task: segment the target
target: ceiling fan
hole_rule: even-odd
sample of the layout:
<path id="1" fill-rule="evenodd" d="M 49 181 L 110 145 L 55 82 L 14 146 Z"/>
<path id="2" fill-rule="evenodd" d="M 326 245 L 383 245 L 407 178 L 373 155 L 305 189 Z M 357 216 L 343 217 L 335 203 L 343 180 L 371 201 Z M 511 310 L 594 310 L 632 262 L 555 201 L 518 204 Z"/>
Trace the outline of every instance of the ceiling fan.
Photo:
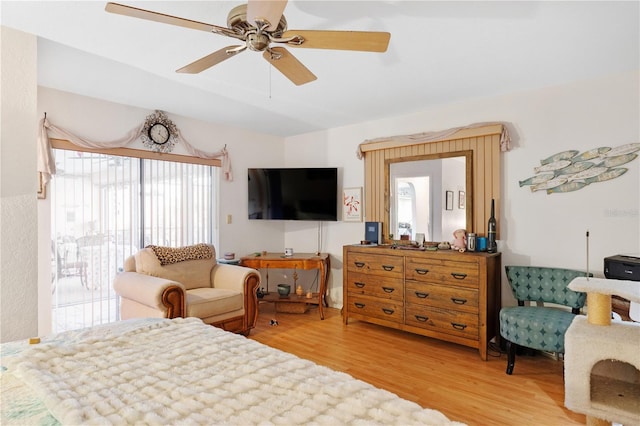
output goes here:
<path id="1" fill-rule="evenodd" d="M 238 54 L 247 49 L 263 53 L 264 58 L 297 86 L 316 80 L 316 76 L 288 51 L 284 46 L 300 48 L 386 52 L 391 34 L 386 32 L 350 31 L 295 30 L 287 30 L 287 22 L 283 13 L 288 0 L 249 0 L 247 4 L 237 6 L 230 11 L 227 18 L 227 28 L 182 18 L 111 2 L 104 7 L 107 12 L 214 33 L 240 40 L 243 44 L 227 46 L 177 70 L 177 72 L 194 74 L 199 73 Z M 272 47 L 272 43 L 281 45 Z"/>

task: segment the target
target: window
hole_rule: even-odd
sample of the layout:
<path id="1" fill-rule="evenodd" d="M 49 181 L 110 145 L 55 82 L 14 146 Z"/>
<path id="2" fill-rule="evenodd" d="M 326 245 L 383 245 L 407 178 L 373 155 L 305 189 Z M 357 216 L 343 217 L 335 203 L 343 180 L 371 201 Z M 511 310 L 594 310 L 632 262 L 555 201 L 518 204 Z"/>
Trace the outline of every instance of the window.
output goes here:
<path id="1" fill-rule="evenodd" d="M 218 184 L 218 167 L 206 165 L 109 155 L 61 149 L 54 149 L 58 172 L 50 183 L 52 210 L 52 261 L 55 265 L 52 281 L 53 331 L 57 332 L 111 322 L 119 319 L 118 301 L 111 283 L 117 272 L 122 271 L 127 257 L 149 244 L 175 246 L 216 242 L 217 219 L 214 207 Z"/>

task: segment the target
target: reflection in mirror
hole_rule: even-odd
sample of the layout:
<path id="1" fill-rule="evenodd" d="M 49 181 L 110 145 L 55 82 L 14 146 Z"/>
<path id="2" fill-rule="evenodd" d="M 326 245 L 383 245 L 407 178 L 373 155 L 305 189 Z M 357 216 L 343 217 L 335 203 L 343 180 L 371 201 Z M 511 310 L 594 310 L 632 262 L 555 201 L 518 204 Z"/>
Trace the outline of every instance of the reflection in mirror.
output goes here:
<path id="1" fill-rule="evenodd" d="M 412 157 L 411 161 L 393 160 L 388 162 L 388 208 L 389 238 L 395 240 L 414 240 L 416 233 L 424 233 L 426 241 L 448 241 L 453 239 L 453 232 L 457 229 L 467 229 L 467 223 L 471 224 L 470 214 L 472 207 L 466 194 L 470 193 L 470 183 L 471 151 L 416 157 Z M 446 191 L 452 191 L 454 195 L 453 203 L 446 203 Z M 460 194 L 465 198 L 461 206 L 458 198 Z"/>

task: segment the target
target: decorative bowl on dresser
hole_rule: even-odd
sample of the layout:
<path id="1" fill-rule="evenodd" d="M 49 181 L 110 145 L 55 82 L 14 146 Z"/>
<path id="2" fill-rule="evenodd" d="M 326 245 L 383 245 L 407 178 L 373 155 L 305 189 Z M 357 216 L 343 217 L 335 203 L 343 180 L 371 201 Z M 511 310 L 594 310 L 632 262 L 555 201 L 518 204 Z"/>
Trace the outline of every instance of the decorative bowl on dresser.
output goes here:
<path id="1" fill-rule="evenodd" d="M 481 359 L 486 360 L 489 341 L 493 338 L 499 339 L 499 313 L 501 302 L 501 254 L 475 252 L 406 250 L 380 246 L 368 247 L 349 245 L 343 247 L 344 301 L 343 320 L 346 325 L 349 319 L 356 319 L 460 344 L 478 349 Z"/>

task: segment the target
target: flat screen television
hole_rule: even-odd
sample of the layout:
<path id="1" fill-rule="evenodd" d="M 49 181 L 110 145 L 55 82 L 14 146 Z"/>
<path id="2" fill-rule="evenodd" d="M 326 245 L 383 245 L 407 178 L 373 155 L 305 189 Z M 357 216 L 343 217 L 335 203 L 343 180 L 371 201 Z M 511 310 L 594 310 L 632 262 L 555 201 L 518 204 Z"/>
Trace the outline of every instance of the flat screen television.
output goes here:
<path id="1" fill-rule="evenodd" d="M 338 193 L 337 168 L 249 168 L 248 173 L 248 218 L 261 220 L 297 220 L 320 221 L 338 221 Z"/>

